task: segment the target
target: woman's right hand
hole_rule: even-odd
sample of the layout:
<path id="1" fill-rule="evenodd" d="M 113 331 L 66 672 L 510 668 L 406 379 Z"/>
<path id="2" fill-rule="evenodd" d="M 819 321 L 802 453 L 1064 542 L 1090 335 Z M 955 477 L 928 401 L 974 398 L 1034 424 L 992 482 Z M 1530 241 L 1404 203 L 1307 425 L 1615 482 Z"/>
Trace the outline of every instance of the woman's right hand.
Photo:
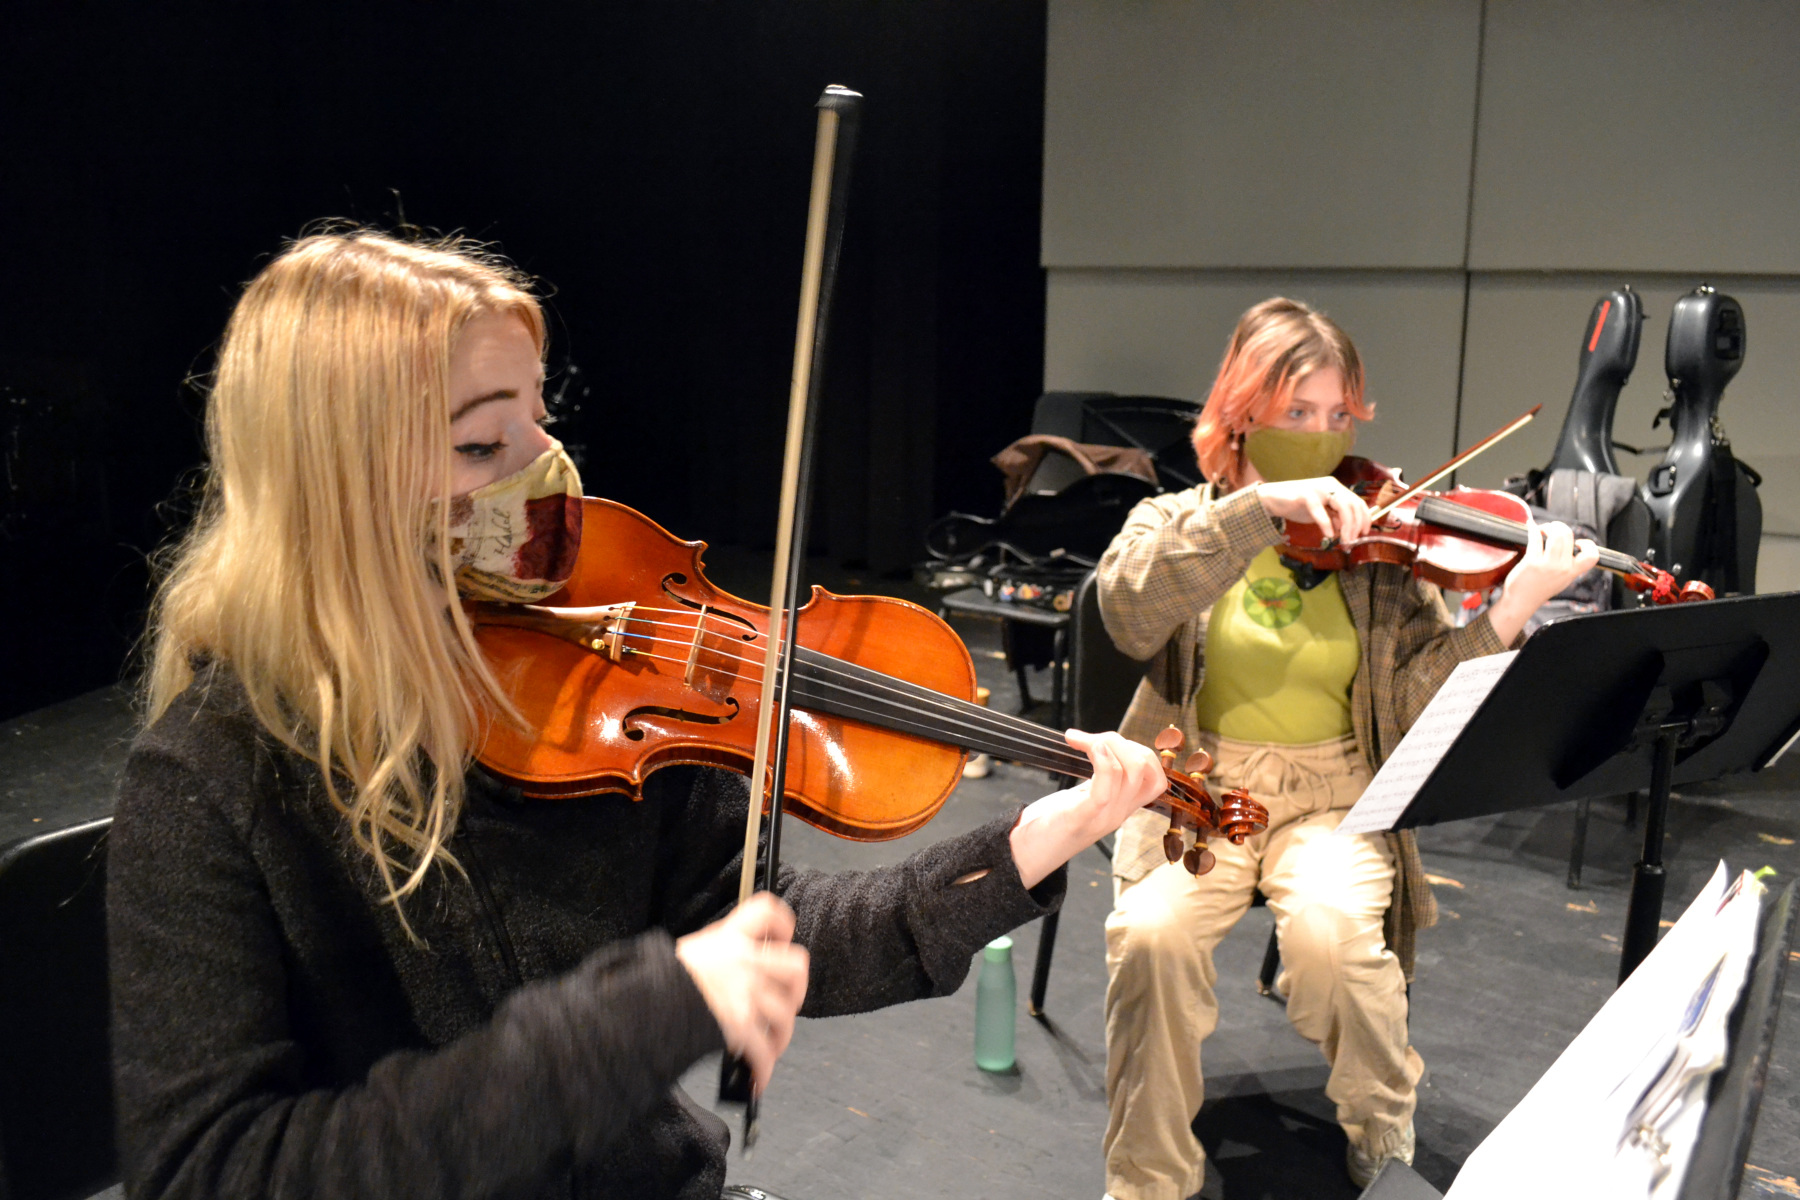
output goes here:
<path id="1" fill-rule="evenodd" d="M 766 1087 L 776 1062 L 788 1046 L 808 986 L 809 956 L 805 947 L 792 943 L 795 919 L 787 904 L 770 893 L 760 891 L 724 918 L 676 941 L 676 955 L 697 985 L 721 1029 L 728 1048 L 750 1064 L 757 1093 Z"/>
<path id="2" fill-rule="evenodd" d="M 1370 508 L 1362 499 L 1334 477 L 1321 477 L 1280 483 L 1262 482 L 1257 485 L 1258 495 L 1264 509 L 1272 518 L 1311 522 L 1339 541 L 1348 541 L 1365 536 L 1370 528 Z"/>

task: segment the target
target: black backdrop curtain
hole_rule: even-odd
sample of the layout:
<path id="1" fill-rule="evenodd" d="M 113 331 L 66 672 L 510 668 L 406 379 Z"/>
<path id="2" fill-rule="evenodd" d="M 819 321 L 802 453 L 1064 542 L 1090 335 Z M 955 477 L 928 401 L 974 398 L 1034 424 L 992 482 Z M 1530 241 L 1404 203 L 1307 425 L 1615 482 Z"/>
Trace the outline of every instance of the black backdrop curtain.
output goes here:
<path id="1" fill-rule="evenodd" d="M 62 4 L 11 16 L 0 52 L 0 455 L 0 610 L 9 633 L 0 656 L 0 718 L 115 680 L 142 619 L 146 553 L 177 529 L 200 456 L 201 392 L 183 381 L 204 373 L 235 292 L 285 237 L 328 215 L 486 237 L 552 288 L 552 387 L 568 401 L 559 436 L 579 450 L 589 491 L 638 506 L 684 537 L 766 546 L 772 534 L 816 95 L 839 81 L 868 94 L 829 363 L 814 549 L 882 572 L 919 558 L 922 525 L 947 508 L 995 512 L 999 483 L 985 459 L 1024 430 L 1041 380 L 1044 296 L 1038 253 L 1045 19 L 1044 0 L 732 0 L 624 5 L 364 5 L 335 18 L 317 6 L 218 3 L 186 13 Z"/>

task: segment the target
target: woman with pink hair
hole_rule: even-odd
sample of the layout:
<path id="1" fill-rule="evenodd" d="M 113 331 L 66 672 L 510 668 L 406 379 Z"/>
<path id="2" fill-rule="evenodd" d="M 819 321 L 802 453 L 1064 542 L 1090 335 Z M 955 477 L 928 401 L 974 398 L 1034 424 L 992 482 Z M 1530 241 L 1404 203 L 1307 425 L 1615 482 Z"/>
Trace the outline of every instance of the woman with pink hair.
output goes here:
<path id="1" fill-rule="evenodd" d="M 1217 1024 L 1212 950 L 1262 890 L 1275 917 L 1283 968 L 1277 984 L 1295 1029 L 1321 1048 L 1331 1068 L 1326 1090 L 1348 1139 L 1347 1168 L 1360 1187 L 1390 1158 L 1413 1159 L 1415 1090 L 1424 1066 L 1408 1040 L 1407 999 L 1415 930 L 1435 922 L 1435 908 L 1411 834 L 1334 836 L 1336 826 L 1457 663 L 1515 645 L 1531 612 L 1598 561 L 1596 549 L 1559 524 L 1543 525 L 1490 610 L 1466 627 L 1455 628 L 1437 589 L 1386 563 L 1322 578 L 1295 575 L 1279 559 L 1284 520 L 1311 521 L 1344 540 L 1367 533 L 1370 507 L 1337 477 L 1352 478 L 1355 425 L 1372 417 L 1357 349 L 1338 324 L 1301 302 L 1274 297 L 1241 316 L 1192 437 L 1206 485 L 1140 502 L 1106 553 L 1098 570 L 1102 618 L 1120 649 L 1150 664 L 1120 730 L 1144 743 L 1172 724 L 1215 759 L 1211 783 L 1249 788 L 1271 811 L 1267 830 L 1240 846 L 1214 841 L 1214 869 L 1197 877 L 1164 858 L 1165 820 L 1143 812 L 1126 821 L 1114 852 L 1115 907 L 1107 922 L 1108 1127 L 1104 1138 L 1108 1195 L 1116 1200 L 1187 1200 L 1204 1182 L 1205 1153 L 1191 1128 L 1204 1096 L 1199 1044 Z"/>

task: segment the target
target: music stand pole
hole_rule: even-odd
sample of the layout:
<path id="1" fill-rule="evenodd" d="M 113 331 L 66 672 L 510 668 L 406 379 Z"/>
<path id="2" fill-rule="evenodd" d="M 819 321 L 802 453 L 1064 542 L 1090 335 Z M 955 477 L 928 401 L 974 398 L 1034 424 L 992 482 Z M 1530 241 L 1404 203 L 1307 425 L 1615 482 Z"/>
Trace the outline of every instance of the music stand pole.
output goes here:
<path id="1" fill-rule="evenodd" d="M 1671 724 L 1660 726 L 1656 736 L 1646 815 L 1643 857 L 1635 864 L 1617 982 L 1622 983 L 1655 947 L 1658 939 L 1667 876 L 1662 859 L 1667 810 L 1676 755 L 1685 724 Z"/>

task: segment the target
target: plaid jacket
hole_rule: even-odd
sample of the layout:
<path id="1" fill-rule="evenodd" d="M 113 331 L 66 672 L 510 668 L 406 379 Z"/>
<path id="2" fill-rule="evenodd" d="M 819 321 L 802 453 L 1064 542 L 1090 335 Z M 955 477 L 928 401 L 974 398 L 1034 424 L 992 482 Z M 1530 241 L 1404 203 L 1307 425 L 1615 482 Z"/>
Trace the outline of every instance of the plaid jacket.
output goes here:
<path id="1" fill-rule="evenodd" d="M 1197 737 L 1193 700 L 1202 683 L 1206 622 L 1213 604 L 1242 577 L 1253 557 L 1280 539 L 1280 524 L 1264 513 L 1253 485 L 1219 498 L 1208 486 L 1146 499 L 1134 508 L 1098 566 L 1100 606 L 1105 627 L 1122 652 L 1150 665 L 1120 726 L 1122 734 L 1146 744 L 1171 723 L 1181 729 L 1190 747 Z M 1459 661 L 1506 650 L 1485 615 L 1464 628 L 1454 628 L 1438 589 L 1414 578 L 1403 568 L 1380 563 L 1340 575 L 1342 592 L 1362 647 L 1351 691 L 1352 730 L 1372 771 L 1390 754 Z M 1413 974 L 1416 930 L 1436 924 L 1436 907 L 1411 830 L 1387 834 L 1398 865 L 1394 900 L 1385 920 L 1385 935 L 1410 980 Z M 1143 812 L 1121 829 L 1114 869 L 1127 878 L 1136 878 L 1163 861 L 1160 840 L 1164 819 Z"/>

